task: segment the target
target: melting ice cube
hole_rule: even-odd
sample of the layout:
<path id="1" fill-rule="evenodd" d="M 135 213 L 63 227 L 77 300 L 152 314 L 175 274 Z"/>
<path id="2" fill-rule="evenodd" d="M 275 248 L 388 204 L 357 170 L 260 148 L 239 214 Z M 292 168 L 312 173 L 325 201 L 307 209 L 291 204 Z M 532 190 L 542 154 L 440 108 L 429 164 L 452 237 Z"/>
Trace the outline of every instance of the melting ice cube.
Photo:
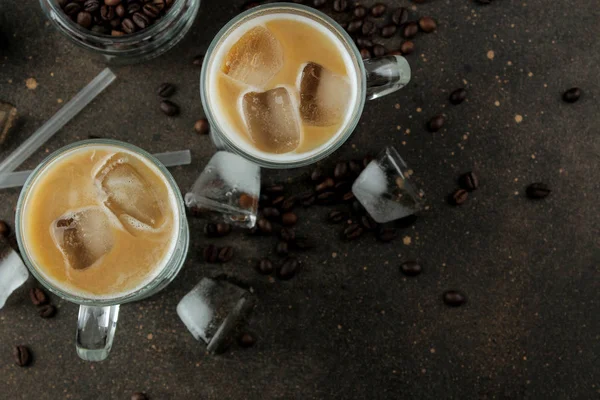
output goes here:
<path id="1" fill-rule="evenodd" d="M 107 158 L 96 174 L 96 183 L 106 195 L 105 205 L 114 213 L 128 231 L 135 235 L 136 229 L 139 225 L 136 221 L 152 228 L 157 228 L 163 222 L 163 212 L 158 198 L 150 184 L 128 161 L 130 156 L 122 153 L 116 153 Z"/>
<path id="2" fill-rule="evenodd" d="M 243 97 L 243 111 L 250 135 L 259 148 L 276 153 L 283 153 L 292 151 L 298 147 L 301 137 L 300 127 L 295 106 L 289 91 L 282 86 L 265 92 L 248 92 Z"/>
<path id="3" fill-rule="evenodd" d="M 258 26 L 245 33 L 229 50 L 221 70 L 227 75 L 234 79 L 256 87 L 261 87 L 267 84 L 279 71 L 283 65 L 283 52 L 279 43 L 273 34 L 264 27 Z"/>
<path id="4" fill-rule="evenodd" d="M 342 77 L 332 72 L 318 64 L 310 62 L 304 68 L 301 74 L 300 87 L 300 113 L 304 122 L 310 125 L 319 126 L 328 126 L 336 124 L 342 121 L 347 110 L 348 103 L 351 95 L 351 88 L 349 82 Z"/>
<path id="5" fill-rule="evenodd" d="M 69 266 L 74 269 L 84 269 L 93 265 L 112 249 L 114 242 L 111 222 L 103 209 L 99 207 L 87 207 L 75 211 L 71 211 L 65 214 L 54 221 L 50 227 L 53 239 L 56 245 L 62 253 Z"/>

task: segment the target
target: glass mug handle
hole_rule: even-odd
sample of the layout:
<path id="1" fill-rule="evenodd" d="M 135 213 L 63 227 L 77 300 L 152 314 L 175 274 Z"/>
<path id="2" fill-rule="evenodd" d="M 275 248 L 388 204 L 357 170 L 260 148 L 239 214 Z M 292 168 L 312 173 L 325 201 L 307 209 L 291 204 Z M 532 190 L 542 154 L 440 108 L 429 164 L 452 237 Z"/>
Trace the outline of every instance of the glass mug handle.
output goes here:
<path id="1" fill-rule="evenodd" d="M 372 100 L 392 93 L 404 87 L 410 81 L 411 75 L 411 69 L 406 59 L 401 56 L 387 56 L 385 57 L 363 60 L 365 68 L 367 83 L 367 99 Z"/>
<path id="2" fill-rule="evenodd" d="M 120 305 L 100 307 L 80 305 L 76 338 L 76 346 L 77 352 L 80 358 L 87 361 L 101 361 L 107 358 L 110 352 L 112 345 L 116 328 Z"/>

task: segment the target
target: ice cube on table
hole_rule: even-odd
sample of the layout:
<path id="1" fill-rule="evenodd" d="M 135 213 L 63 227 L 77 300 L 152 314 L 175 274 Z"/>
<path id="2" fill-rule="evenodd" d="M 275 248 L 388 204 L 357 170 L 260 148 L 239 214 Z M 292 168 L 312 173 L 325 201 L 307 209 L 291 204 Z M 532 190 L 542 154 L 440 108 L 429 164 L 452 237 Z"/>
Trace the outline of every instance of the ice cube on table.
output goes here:
<path id="1" fill-rule="evenodd" d="M 236 327 L 249 313 L 253 303 L 251 294 L 246 290 L 224 280 L 217 280 L 204 277 L 191 291 L 184 296 L 177 306 L 177 314 L 195 339 L 204 341 L 207 345 L 207 352 L 219 352 Z"/>
<path id="2" fill-rule="evenodd" d="M 220 151 L 213 156 L 194 184 L 191 190 L 185 196 L 185 202 L 192 212 L 210 219 L 251 228 L 255 225 L 260 189 L 260 167 L 235 154 L 224 151 Z"/>
<path id="3" fill-rule="evenodd" d="M 112 223 L 104 210 L 100 207 L 87 207 L 77 210 L 68 212 L 54 221 L 51 226 L 52 237 L 55 244 L 64 256 L 65 260 L 70 267 L 78 270 L 87 268 L 93 265 L 112 249 L 114 242 Z"/>
<path id="4" fill-rule="evenodd" d="M 302 69 L 300 80 L 300 112 L 302 119 L 306 124 L 316 126 L 331 126 L 342 122 L 347 110 L 351 95 L 351 87 L 349 82 L 343 77 L 334 73 L 318 64 L 310 62 Z"/>
<path id="5" fill-rule="evenodd" d="M 295 104 L 289 91 L 282 86 L 265 92 L 249 92 L 244 95 L 242 101 L 243 112 L 250 136 L 260 149 L 275 153 L 285 153 L 295 150 L 301 142 L 301 132 Z"/>
<path id="6" fill-rule="evenodd" d="M 25 283 L 29 276 L 29 273 L 21 258 L 14 249 L 12 249 L 6 240 L 0 239 L 0 309 L 3 308 L 8 298 L 14 291 Z"/>
<path id="7" fill-rule="evenodd" d="M 420 210 L 422 205 L 422 193 L 414 187 L 410 181 L 410 175 L 407 166 L 394 148 L 389 147 L 366 167 L 353 184 L 352 190 L 356 198 L 363 206 L 374 220 L 379 223 L 385 223 L 414 214 Z"/>
<path id="8" fill-rule="evenodd" d="M 134 235 L 140 227 L 139 223 L 152 228 L 158 228 L 163 221 L 163 212 L 158 198 L 149 182 L 129 163 L 129 155 L 122 153 L 116 153 L 105 159 L 95 176 L 97 186 L 106 196 L 105 204 L 117 217 L 128 231 Z"/>
<path id="9" fill-rule="evenodd" d="M 255 87 L 263 87 L 280 71 L 283 66 L 283 51 L 280 44 L 273 34 L 267 28 L 258 26 L 251 29 L 242 36 L 231 48 L 227 54 L 221 69 L 225 74 L 236 80 Z"/>

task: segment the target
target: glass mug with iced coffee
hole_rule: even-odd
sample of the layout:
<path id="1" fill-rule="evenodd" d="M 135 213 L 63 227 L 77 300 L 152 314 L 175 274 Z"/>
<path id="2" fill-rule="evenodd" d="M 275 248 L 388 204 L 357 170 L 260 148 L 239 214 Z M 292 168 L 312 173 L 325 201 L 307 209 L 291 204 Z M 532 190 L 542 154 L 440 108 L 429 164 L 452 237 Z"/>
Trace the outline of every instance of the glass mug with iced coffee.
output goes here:
<path id="1" fill-rule="evenodd" d="M 357 48 L 350 37 L 338 24 L 322 13 L 298 4 L 277 3 L 251 9 L 232 20 L 215 37 L 206 55 L 201 76 L 201 94 L 204 108 L 212 128 L 212 136 L 217 147 L 236 153 L 261 166 L 273 168 L 288 168 L 308 165 L 332 153 L 351 135 L 359 120 L 366 99 L 374 99 L 396 91 L 406 85 L 410 79 L 410 67 L 402 56 L 391 56 L 363 61 Z"/>
<path id="2" fill-rule="evenodd" d="M 108 356 L 112 344 L 120 304 L 141 299 L 156 293 L 170 283 L 183 265 L 187 252 L 189 234 L 183 201 L 177 185 L 168 171 L 157 159 L 135 146 L 111 140 L 93 140 L 75 143 L 52 154 L 34 170 L 21 192 L 16 213 L 17 237 L 22 256 L 28 268 L 41 284 L 60 297 L 80 305 L 76 345 L 79 356 L 85 360 L 100 361 Z"/>

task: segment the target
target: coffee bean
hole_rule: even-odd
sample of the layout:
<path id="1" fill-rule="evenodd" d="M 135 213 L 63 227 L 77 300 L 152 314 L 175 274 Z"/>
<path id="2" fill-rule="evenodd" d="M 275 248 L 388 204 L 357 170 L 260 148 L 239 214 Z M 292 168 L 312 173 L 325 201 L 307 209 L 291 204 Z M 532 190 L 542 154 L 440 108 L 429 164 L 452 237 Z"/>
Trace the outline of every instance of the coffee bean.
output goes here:
<path id="1" fill-rule="evenodd" d="M 463 204 L 467 201 L 468 197 L 468 193 L 466 190 L 462 189 L 457 189 L 456 191 L 452 193 L 449 199 L 450 203 L 454 205 L 461 205 Z"/>
<path id="2" fill-rule="evenodd" d="M 219 262 L 224 263 L 228 262 L 233 258 L 234 252 L 233 248 L 229 246 L 228 246 L 221 248 L 218 253 L 218 257 L 217 257 Z"/>
<path id="3" fill-rule="evenodd" d="M 337 210 L 333 210 L 328 214 L 327 221 L 335 224 L 339 223 L 348 219 L 348 213 L 341 211 Z"/>
<path id="4" fill-rule="evenodd" d="M 272 220 L 277 219 L 279 218 L 281 214 L 279 210 L 277 208 L 271 207 L 267 207 L 262 210 L 262 212 L 263 216 L 268 219 Z"/>
<path id="5" fill-rule="evenodd" d="M 121 27 L 124 32 L 130 34 L 136 31 L 136 26 L 132 20 L 128 18 L 124 18 L 122 22 L 121 23 Z M 161 110 L 163 109 L 162 102 L 161 104 Z M 163 111 L 165 114 L 167 113 L 164 109 Z"/>
<path id="6" fill-rule="evenodd" d="M 334 187 L 335 191 L 339 194 L 342 195 L 346 193 L 347 191 L 351 190 L 352 184 L 354 182 L 345 180 L 343 181 L 337 182 Z"/>
<path id="7" fill-rule="evenodd" d="M 272 232 L 272 225 L 267 219 L 261 218 L 257 221 L 257 226 L 261 233 L 266 234 L 271 234 Z"/>
<path id="8" fill-rule="evenodd" d="M 347 240 L 353 240 L 358 238 L 363 234 L 364 230 L 361 226 L 355 223 L 353 223 L 345 228 L 342 233 L 342 237 Z"/>
<path id="9" fill-rule="evenodd" d="M 1 220 L 0 221 L 0 236 L 6 238 L 10 233 L 10 228 L 8 224 L 5 221 Z"/>
<path id="10" fill-rule="evenodd" d="M 100 8 L 100 0 L 86 0 L 83 7 L 85 11 L 92 13 L 98 11 Z"/>
<path id="11" fill-rule="evenodd" d="M 346 162 L 338 162 L 335 167 L 334 170 L 334 177 L 337 179 L 343 178 L 347 174 L 348 170 L 348 163 Z"/>
<path id="12" fill-rule="evenodd" d="M 119 5 L 115 7 L 115 12 L 118 17 L 123 18 L 127 13 L 127 11 L 125 7 L 121 4 L 119 4 Z"/>
<path id="13" fill-rule="evenodd" d="M 56 313 L 56 308 L 52 305 L 44 305 L 38 308 L 39 315 L 43 318 L 52 318 Z"/>
<path id="14" fill-rule="evenodd" d="M 242 11 L 246 11 L 256 7 L 260 6 L 261 4 L 257 2 L 246 2 L 242 7 Z"/>
<path id="15" fill-rule="evenodd" d="M 392 228 L 393 227 L 380 226 L 377 231 L 376 234 L 376 238 L 380 241 L 385 243 L 388 242 L 392 241 L 397 238 L 398 234 L 396 229 Z"/>
<path id="16" fill-rule="evenodd" d="M 335 186 L 335 183 L 333 179 L 331 178 L 327 178 L 321 183 L 315 187 L 316 191 L 318 192 L 322 192 L 326 190 L 330 189 Z"/>
<path id="17" fill-rule="evenodd" d="M 281 256 L 286 256 L 289 254 L 289 250 L 288 243 L 284 241 L 279 241 L 276 247 L 276 254 L 280 255 Z"/>
<path id="18" fill-rule="evenodd" d="M 335 0 L 334 3 L 333 7 L 334 11 L 338 12 L 342 12 L 346 11 L 348 7 L 348 3 L 347 0 Z"/>
<path id="19" fill-rule="evenodd" d="M 421 17 L 418 22 L 419 26 L 422 31 L 426 33 L 430 33 L 436 30 L 437 26 L 437 24 L 433 18 L 427 16 L 425 17 Z"/>
<path id="20" fill-rule="evenodd" d="M 403 42 L 400 48 L 401 53 L 405 55 L 407 55 L 413 53 L 415 49 L 415 45 L 414 42 L 408 40 Z"/>
<path id="21" fill-rule="evenodd" d="M 108 21 L 113 19 L 115 15 L 115 11 L 113 7 L 109 7 L 109 6 L 104 5 L 100 7 L 100 15 L 102 19 Z M 70 4 L 74 4 L 76 3 L 72 3 Z"/>
<path id="22" fill-rule="evenodd" d="M 70 3 L 66 5 L 64 9 L 65 13 L 71 17 L 75 17 L 81 10 L 81 6 L 79 4 L 75 3 Z"/>
<path id="23" fill-rule="evenodd" d="M 572 103 L 576 102 L 581 96 L 582 92 L 580 88 L 574 87 L 564 92 L 563 97 L 562 97 L 565 102 Z"/>
<path id="24" fill-rule="evenodd" d="M 315 203 L 316 197 L 315 193 L 313 191 L 309 191 L 300 195 L 300 200 L 303 206 L 305 207 L 309 207 L 311 206 Z"/>
<path id="25" fill-rule="evenodd" d="M 293 258 L 288 258 L 277 271 L 277 275 L 279 279 L 284 280 L 288 280 L 292 278 L 296 274 L 298 267 L 298 261 Z"/>
<path id="26" fill-rule="evenodd" d="M 291 212 L 286 212 L 288 213 L 283 214 L 281 218 L 282 222 L 283 225 L 288 226 L 292 226 L 296 224 L 298 219 L 297 215 Z"/>
<path id="27" fill-rule="evenodd" d="M 128 14 L 132 15 L 140 11 L 141 10 L 141 6 L 139 3 L 135 2 L 130 2 L 129 4 L 128 2 L 127 10 Z"/>
<path id="28" fill-rule="evenodd" d="M 396 9 L 392 15 L 392 22 L 398 26 L 405 24 L 408 20 L 408 16 L 409 16 L 408 10 L 404 7 L 399 7 L 401 8 Z"/>
<path id="29" fill-rule="evenodd" d="M 216 263 L 218 259 L 219 255 L 219 251 L 218 250 L 214 245 L 210 244 L 204 249 L 204 254 L 203 252 L 205 262 L 210 263 Z"/>
<path id="30" fill-rule="evenodd" d="M 312 171 L 310 179 L 314 182 L 320 182 L 323 178 L 323 171 L 321 168 L 317 167 Z"/>
<path id="31" fill-rule="evenodd" d="M 357 176 L 361 173 L 363 168 L 362 167 L 360 162 L 355 160 L 352 160 L 348 162 L 348 166 L 350 171 L 352 175 Z"/>
<path id="32" fill-rule="evenodd" d="M 135 24 L 141 29 L 144 29 L 149 26 L 151 22 L 149 18 L 144 14 L 139 12 L 137 12 L 133 14 L 132 19 Z"/>
<path id="33" fill-rule="evenodd" d="M 361 224 L 364 229 L 368 231 L 372 231 L 376 229 L 379 225 L 368 215 L 362 215 L 360 219 Z"/>
<path id="34" fill-rule="evenodd" d="M 526 193 L 529 198 L 536 199 L 542 199 L 547 197 L 551 193 L 551 189 L 544 183 L 540 182 L 536 182 L 529 185 L 526 190 Z"/>
<path id="35" fill-rule="evenodd" d="M 167 98 L 171 96 L 175 93 L 176 89 L 174 85 L 170 83 L 165 82 L 160 85 L 157 90 L 157 93 L 160 97 Z"/>
<path id="36" fill-rule="evenodd" d="M 160 104 L 160 109 L 165 115 L 170 116 L 174 116 L 178 114 L 179 114 L 179 106 L 178 106 L 174 103 L 168 100 L 162 100 Z M 125 24 L 125 21 L 129 19 L 126 18 L 121 25 Z"/>
<path id="37" fill-rule="evenodd" d="M 389 38 L 393 36 L 396 32 L 397 30 L 397 26 L 395 25 L 386 25 L 388 26 L 384 26 L 381 30 L 381 36 L 384 38 Z"/>
<path id="38" fill-rule="evenodd" d="M 367 20 L 365 20 L 362 25 L 361 30 L 363 35 L 365 36 L 369 36 L 373 35 L 377 31 L 377 27 L 374 22 Z"/>
<path id="39" fill-rule="evenodd" d="M 125 32 L 120 31 L 116 30 L 112 30 L 111 32 L 111 36 L 122 36 L 126 35 Z"/>
<path id="40" fill-rule="evenodd" d="M 360 49 L 360 53 L 362 60 L 371 58 L 371 54 L 369 50 L 365 48 L 361 48 L 363 49 Z"/>
<path id="41" fill-rule="evenodd" d="M 142 8 L 143 13 L 147 16 L 152 19 L 156 19 L 160 14 L 160 9 L 156 6 L 150 3 L 146 3 Z"/>
<path id="42" fill-rule="evenodd" d="M 280 230 L 280 237 L 283 241 L 287 242 L 290 242 L 294 240 L 296 236 L 295 231 L 291 228 L 285 228 L 285 227 Z"/>
<path id="43" fill-rule="evenodd" d="M 256 270 L 261 274 L 266 275 L 271 274 L 273 271 L 273 265 L 272 263 L 269 259 L 265 258 L 260 260 L 259 261 L 256 266 Z"/>
<path id="44" fill-rule="evenodd" d="M 428 130 L 433 133 L 439 131 L 443 126 L 445 122 L 445 116 L 440 114 L 435 116 L 430 119 L 427 126 L 428 126 Z"/>
<path id="45" fill-rule="evenodd" d="M 38 288 L 31 288 L 29 291 L 29 295 L 32 303 L 36 306 L 47 304 L 49 300 L 47 296 L 42 289 Z"/>
<path id="46" fill-rule="evenodd" d="M 404 37 L 408 39 L 415 37 L 417 35 L 419 28 L 416 22 L 409 22 L 404 25 L 403 32 L 402 32 Z"/>
<path id="47" fill-rule="evenodd" d="M 362 27 L 363 25 L 363 20 L 357 19 L 359 20 L 354 20 L 349 23 L 347 28 L 347 32 L 352 33 L 358 32 Z"/>
<path id="48" fill-rule="evenodd" d="M 341 200 L 344 202 L 350 202 L 354 200 L 355 198 L 354 192 L 350 191 L 341 196 Z"/>
<path id="49" fill-rule="evenodd" d="M 277 194 L 282 193 L 285 191 L 285 187 L 282 185 L 273 185 L 266 187 L 264 190 L 265 193 L 272 194 Z"/>
<path id="50" fill-rule="evenodd" d="M 415 261 L 406 261 L 400 265 L 400 268 L 401 272 L 407 276 L 413 277 L 418 275 L 422 272 L 422 268 L 420 264 Z"/>
<path id="51" fill-rule="evenodd" d="M 356 43 L 359 48 L 371 48 L 375 45 L 374 44 L 371 40 L 367 38 L 360 37 L 356 39 Z"/>
<path id="52" fill-rule="evenodd" d="M 362 161 L 363 167 L 364 168 L 365 168 L 372 162 L 374 158 L 372 156 L 368 155 L 364 157 Z"/>
<path id="53" fill-rule="evenodd" d="M 114 18 L 108 22 L 109 26 L 113 29 L 117 29 L 121 27 L 121 20 L 118 18 Z"/>
<path id="54" fill-rule="evenodd" d="M 316 202 L 320 205 L 332 205 L 336 203 L 337 203 L 337 196 L 335 192 L 331 191 L 327 191 L 319 194 L 316 198 Z"/>
<path id="55" fill-rule="evenodd" d="M 466 296 L 462 293 L 458 291 L 454 290 L 448 290 L 443 293 L 443 300 L 446 305 L 453 307 L 458 307 L 462 305 L 467 302 Z"/>
<path id="56" fill-rule="evenodd" d="M 216 237 L 217 235 L 217 231 L 216 224 L 212 223 L 207 223 L 204 228 L 204 232 L 207 237 Z"/>
<path id="57" fill-rule="evenodd" d="M 104 0 L 104 4 L 108 6 L 115 6 L 121 3 L 121 0 Z"/>
<path id="58" fill-rule="evenodd" d="M 216 226 L 216 234 L 220 237 L 221 237 L 228 235 L 231 231 L 232 229 L 231 225 L 230 225 L 226 223 L 217 223 Z"/>
<path id="59" fill-rule="evenodd" d="M 367 9 L 363 6 L 358 6 L 354 8 L 353 13 L 356 18 L 362 18 L 366 15 L 367 11 Z"/>
<path id="60" fill-rule="evenodd" d="M 352 212 L 358 215 L 362 215 L 366 213 L 366 210 L 358 200 L 354 200 L 356 201 L 353 201 L 351 206 Z"/>
<path id="61" fill-rule="evenodd" d="M 132 394 L 131 399 L 132 400 L 149 400 L 149 397 L 145 394 L 141 392 L 136 392 Z"/>
<path id="62" fill-rule="evenodd" d="M 14 347 L 13 352 L 13 356 L 16 364 L 21 367 L 24 367 L 29 365 L 31 361 L 31 355 L 29 350 L 26 346 L 20 345 Z"/>
<path id="63" fill-rule="evenodd" d="M 307 238 L 301 237 L 297 237 L 296 239 L 291 242 L 290 242 L 294 249 L 303 251 L 308 250 L 309 250 L 315 247 L 315 246 L 314 242 Z"/>
<path id="64" fill-rule="evenodd" d="M 210 126 L 208 120 L 203 118 L 196 121 L 194 125 L 194 129 L 198 134 L 203 135 L 207 135 L 210 131 Z"/>
<path id="65" fill-rule="evenodd" d="M 460 176 L 459 181 L 460 186 L 464 189 L 468 191 L 473 191 L 477 189 L 478 189 L 479 185 L 478 177 L 477 176 L 474 172 L 470 171 Z"/>
<path id="66" fill-rule="evenodd" d="M 193 58 L 192 63 L 194 66 L 201 67 L 203 64 L 204 59 L 204 55 L 198 55 Z"/>
<path id="67" fill-rule="evenodd" d="M 285 197 L 283 196 L 277 196 L 272 200 L 271 205 L 275 207 L 280 207 L 285 200 Z"/>
<path id="68" fill-rule="evenodd" d="M 256 341 L 255 337 L 251 334 L 247 332 L 245 333 L 244 333 L 239 337 L 238 342 L 241 347 L 248 348 L 253 346 L 257 342 Z"/>
<path id="69" fill-rule="evenodd" d="M 373 55 L 376 57 L 381 57 L 387 54 L 387 49 L 383 46 L 378 44 L 373 47 Z"/>
<path id="70" fill-rule="evenodd" d="M 387 8 L 385 4 L 381 3 L 376 3 L 371 9 L 371 14 L 372 16 L 377 18 L 382 16 L 386 11 Z"/>
<path id="71" fill-rule="evenodd" d="M 463 88 L 458 88 L 451 93 L 449 99 L 452 104 L 456 105 L 460 104 L 466 99 L 467 95 L 467 91 Z"/>
<path id="72" fill-rule="evenodd" d="M 320 8 L 324 6 L 327 1 L 328 0 L 313 0 L 313 7 L 316 8 Z"/>
<path id="73" fill-rule="evenodd" d="M 290 211 L 294 208 L 296 204 L 297 198 L 296 196 L 289 196 L 289 197 L 285 199 L 281 205 L 281 210 L 284 211 Z"/>

